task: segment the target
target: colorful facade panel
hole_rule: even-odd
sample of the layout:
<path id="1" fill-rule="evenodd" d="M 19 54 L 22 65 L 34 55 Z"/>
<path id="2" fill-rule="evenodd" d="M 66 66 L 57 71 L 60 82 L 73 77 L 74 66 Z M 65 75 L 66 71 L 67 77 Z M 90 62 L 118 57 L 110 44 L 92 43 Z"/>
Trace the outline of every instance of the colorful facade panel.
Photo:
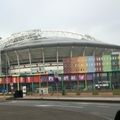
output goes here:
<path id="1" fill-rule="evenodd" d="M 97 56 L 93 57 L 95 56 L 89 56 L 83 57 L 85 56 L 80 57 L 68 58 L 67 59 L 65 58 L 63 66 L 64 68 L 64 73 L 67 74 L 73 73 L 71 74 L 78 73 L 85 73 L 104 72 L 116 71 L 120 70 L 120 54 L 115 54 L 113 55 L 109 55 Z"/>
<path id="2" fill-rule="evenodd" d="M 118 54 L 115 54 L 111 55 L 111 63 L 112 71 L 116 71 L 119 70 L 119 55 Z"/>
<path id="3" fill-rule="evenodd" d="M 95 70 L 96 68 L 95 72 L 103 72 L 102 59 L 102 57 L 100 56 L 95 56 Z"/>
<path id="4" fill-rule="evenodd" d="M 79 69 L 78 68 L 78 73 L 87 73 L 87 57 L 83 57 L 85 56 L 81 57 L 78 57 L 78 67 Z"/>
<path id="5" fill-rule="evenodd" d="M 26 77 L 26 83 L 33 83 L 33 77 Z"/>
<path id="6" fill-rule="evenodd" d="M 93 56 L 88 56 L 87 59 L 87 70 L 88 74 L 90 72 L 95 72 L 95 57 Z"/>
<path id="7" fill-rule="evenodd" d="M 119 71 L 120 69 L 120 53 L 118 57 L 119 61 Z"/>
<path id="8" fill-rule="evenodd" d="M 103 71 L 106 72 L 112 71 L 111 70 L 111 55 L 103 55 L 102 58 L 103 63 L 102 61 L 103 68 Z"/>
<path id="9" fill-rule="evenodd" d="M 19 82 L 21 83 L 25 83 L 25 77 L 19 77 Z"/>
<path id="10" fill-rule="evenodd" d="M 86 80 L 93 80 L 93 74 L 87 74 L 86 76 Z"/>
<path id="11" fill-rule="evenodd" d="M 65 74 L 72 73 L 87 73 L 87 57 L 75 57 L 73 58 L 65 58 L 63 61 L 64 68 L 64 72 Z"/>
<path id="12" fill-rule="evenodd" d="M 71 73 L 71 59 L 69 58 L 64 58 L 63 60 L 64 72 L 65 74 L 70 73 Z"/>
<path id="13" fill-rule="evenodd" d="M 37 83 L 41 82 L 40 75 L 35 75 L 34 78 L 33 82 L 36 83 Z"/>

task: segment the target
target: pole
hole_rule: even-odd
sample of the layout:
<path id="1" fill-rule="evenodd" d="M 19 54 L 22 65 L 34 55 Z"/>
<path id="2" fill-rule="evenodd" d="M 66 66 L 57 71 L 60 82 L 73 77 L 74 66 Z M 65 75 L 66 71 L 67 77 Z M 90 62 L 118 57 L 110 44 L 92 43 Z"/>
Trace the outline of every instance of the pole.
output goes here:
<path id="1" fill-rule="evenodd" d="M 79 76 L 78 74 L 77 85 L 77 92 L 79 95 L 80 89 L 80 85 Z"/>
<path id="2" fill-rule="evenodd" d="M 87 79 L 87 74 L 85 72 L 85 90 L 89 89 L 88 88 L 87 84 L 87 80 L 86 77 Z"/>
<path id="3" fill-rule="evenodd" d="M 64 84 L 64 82 L 63 77 L 64 79 L 63 75 L 61 79 L 62 91 L 62 95 L 65 95 Z"/>
<path id="4" fill-rule="evenodd" d="M 95 75 L 96 77 L 95 73 L 92 73 L 93 83 L 93 90 L 95 90 Z"/>
<path id="5" fill-rule="evenodd" d="M 112 84 L 111 77 L 111 73 L 108 73 L 108 76 L 110 85 L 110 89 L 112 89 Z"/>

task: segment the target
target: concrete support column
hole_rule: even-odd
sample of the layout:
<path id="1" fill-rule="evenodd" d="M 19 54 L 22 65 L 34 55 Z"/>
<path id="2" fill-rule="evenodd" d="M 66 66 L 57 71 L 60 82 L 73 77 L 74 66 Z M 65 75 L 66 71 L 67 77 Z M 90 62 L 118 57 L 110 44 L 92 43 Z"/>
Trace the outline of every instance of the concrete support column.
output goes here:
<path id="1" fill-rule="evenodd" d="M 15 52 L 17 60 L 18 68 L 19 72 L 18 73 L 18 78 L 20 75 L 20 65 L 19 56 L 16 50 Z M 17 90 L 21 90 L 20 89 L 19 79 L 17 82 Z"/>
<path id="2" fill-rule="evenodd" d="M 30 49 L 28 49 L 28 55 L 29 59 L 30 69 L 31 72 L 30 72 L 32 75 L 32 65 L 31 56 Z"/>
<path id="3" fill-rule="evenodd" d="M 44 48 L 42 48 L 42 60 L 44 71 L 45 69 L 45 57 Z M 46 86 L 48 87 L 48 80 L 47 78 Z"/>
<path id="4" fill-rule="evenodd" d="M 85 56 L 86 52 L 86 48 L 88 47 L 84 47 L 83 52 L 83 56 Z"/>
<path id="5" fill-rule="evenodd" d="M 6 52 L 5 56 L 6 56 L 7 63 L 10 69 L 10 62 L 8 54 Z M 9 74 L 10 75 L 11 75 L 10 71 Z"/>
<path id="6" fill-rule="evenodd" d="M 96 51 L 97 49 L 96 47 L 93 51 L 93 56 L 97 55 L 96 54 Z"/>
<path id="7" fill-rule="evenodd" d="M 28 49 L 28 54 L 30 67 L 30 73 L 32 76 L 32 62 L 30 49 Z M 34 90 L 34 81 L 33 80 L 35 79 L 32 79 L 32 93 Z"/>
<path id="8" fill-rule="evenodd" d="M 70 55 L 71 59 L 73 56 L 73 46 L 71 48 Z"/>
<path id="9" fill-rule="evenodd" d="M 42 47 L 42 59 L 43 67 L 45 67 L 45 60 L 44 49 Z"/>
<path id="10" fill-rule="evenodd" d="M 88 88 L 87 79 L 87 74 L 85 72 L 84 76 L 85 74 L 85 90 L 89 89 Z"/>
<path id="11" fill-rule="evenodd" d="M 8 66 L 10 69 L 10 61 L 7 53 L 5 53 L 6 59 L 6 78 L 7 80 L 8 72 Z M 6 88 L 8 92 L 8 84 L 6 84 Z M 11 73 L 8 74 L 11 75 Z"/>
<path id="12" fill-rule="evenodd" d="M 57 67 L 57 73 L 58 75 L 59 65 L 59 54 L 58 49 L 60 48 L 57 47 L 56 55 Z"/>

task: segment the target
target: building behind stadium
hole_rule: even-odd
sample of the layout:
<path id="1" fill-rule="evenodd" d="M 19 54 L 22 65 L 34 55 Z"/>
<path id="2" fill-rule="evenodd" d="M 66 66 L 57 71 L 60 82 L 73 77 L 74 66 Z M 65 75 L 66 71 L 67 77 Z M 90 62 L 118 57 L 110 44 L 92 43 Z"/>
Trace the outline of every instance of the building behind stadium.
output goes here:
<path id="1" fill-rule="evenodd" d="M 36 91 L 37 88 L 47 87 L 49 91 L 57 91 L 55 90 L 63 91 L 61 90 L 75 91 L 79 89 L 81 91 L 100 89 L 109 89 L 120 88 L 120 46 L 106 43 L 99 41 L 92 37 L 88 35 L 84 35 L 75 33 L 59 31 L 47 31 L 35 30 L 32 30 L 13 34 L 9 37 L 0 40 L 0 86 L 1 90 L 3 88 L 7 90 L 7 91 L 11 91 L 11 88 L 15 90 L 17 89 L 19 90 L 23 86 L 27 86 L 27 91 Z"/>

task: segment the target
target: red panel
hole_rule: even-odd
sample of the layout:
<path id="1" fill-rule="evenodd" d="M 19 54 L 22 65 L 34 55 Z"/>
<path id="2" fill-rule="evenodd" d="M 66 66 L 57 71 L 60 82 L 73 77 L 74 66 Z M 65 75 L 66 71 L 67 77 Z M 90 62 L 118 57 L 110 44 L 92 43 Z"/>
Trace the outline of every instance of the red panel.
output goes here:
<path id="1" fill-rule="evenodd" d="M 23 77 L 19 77 L 19 82 L 21 83 L 25 83 L 25 78 Z"/>
<path id="2" fill-rule="evenodd" d="M 35 75 L 34 78 L 34 83 L 39 83 L 40 81 L 40 75 Z"/>
<path id="3" fill-rule="evenodd" d="M 0 84 L 3 84 L 3 78 L 0 78 Z"/>
<path id="4" fill-rule="evenodd" d="M 12 79 L 12 83 L 17 83 L 18 79 L 16 76 L 13 76 Z"/>
<path id="5" fill-rule="evenodd" d="M 10 84 L 12 82 L 11 77 L 5 77 L 4 80 L 5 78 L 5 83 L 8 84 Z"/>
<path id="6" fill-rule="evenodd" d="M 33 77 L 26 77 L 26 83 L 32 83 L 33 81 Z"/>

